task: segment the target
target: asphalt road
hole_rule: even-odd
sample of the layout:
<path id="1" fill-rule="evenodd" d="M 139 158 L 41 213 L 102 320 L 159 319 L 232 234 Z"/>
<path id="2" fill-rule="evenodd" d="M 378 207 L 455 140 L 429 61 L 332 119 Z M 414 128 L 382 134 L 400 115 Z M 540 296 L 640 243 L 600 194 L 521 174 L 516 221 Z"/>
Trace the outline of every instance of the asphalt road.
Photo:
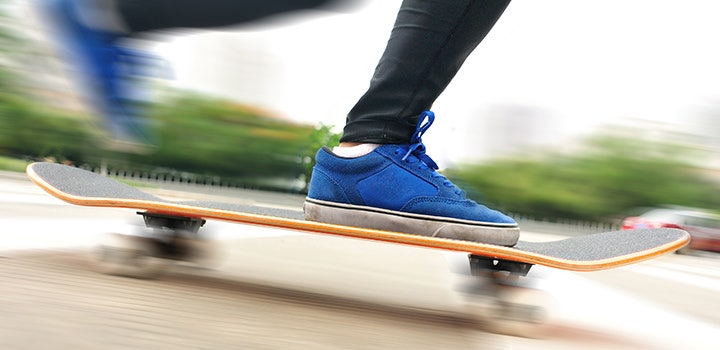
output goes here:
<path id="1" fill-rule="evenodd" d="M 466 294 L 467 286 L 484 281 L 453 272 L 460 255 L 433 250 L 217 222 L 208 223 L 206 232 L 216 241 L 219 266 L 209 269 L 186 265 L 171 266 L 156 280 L 142 280 L 96 274 L 89 252 L 102 232 L 126 230 L 138 219 L 131 210 L 75 207 L 50 197 L 18 174 L 0 174 L 0 346 L 5 349 L 220 349 L 377 349 L 400 348 L 429 349 L 677 349 L 720 349 L 717 335 L 720 328 L 720 271 L 717 256 L 667 256 L 615 270 L 592 273 L 573 273 L 535 267 L 529 276 L 519 281 L 523 288 L 508 288 L 507 299 L 545 308 L 545 323 L 508 322 L 509 328 L 497 328 L 482 317 L 490 312 L 481 295 Z M 296 207 L 303 199 L 297 196 L 247 191 L 189 191 L 155 188 L 154 193 L 171 198 L 227 200 L 229 196 L 245 203 Z M 546 234 L 523 232 L 525 239 L 549 239 Z M 508 330 L 522 336 L 497 334 Z"/>

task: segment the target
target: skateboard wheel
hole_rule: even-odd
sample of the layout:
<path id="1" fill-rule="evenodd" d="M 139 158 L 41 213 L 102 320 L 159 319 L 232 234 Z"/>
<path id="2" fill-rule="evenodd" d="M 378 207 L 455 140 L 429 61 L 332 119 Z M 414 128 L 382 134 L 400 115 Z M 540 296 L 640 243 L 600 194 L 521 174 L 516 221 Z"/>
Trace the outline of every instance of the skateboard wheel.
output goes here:
<path id="1" fill-rule="evenodd" d="M 544 291 L 530 288 L 495 284 L 497 282 L 488 282 L 488 288 L 473 295 L 467 295 L 467 304 L 473 316 L 481 325 L 482 329 L 493 333 L 530 338 L 544 338 L 550 319 L 548 311 L 554 304 L 553 298 Z"/>
<path id="2" fill-rule="evenodd" d="M 182 252 L 179 256 L 175 257 L 178 260 L 187 261 L 200 267 L 212 269 L 220 265 L 222 260 L 219 246 L 215 241 L 196 237 L 190 238 L 175 238 L 172 244 L 175 246 L 174 250 L 177 251 Z"/>
<path id="3" fill-rule="evenodd" d="M 100 272 L 105 274 L 137 278 L 153 278 L 160 274 L 166 264 L 165 260 L 157 257 L 157 253 L 156 248 L 152 239 L 136 236 L 121 234 L 108 234 L 103 241 L 95 248 L 94 255 L 96 262 L 96 269 Z"/>

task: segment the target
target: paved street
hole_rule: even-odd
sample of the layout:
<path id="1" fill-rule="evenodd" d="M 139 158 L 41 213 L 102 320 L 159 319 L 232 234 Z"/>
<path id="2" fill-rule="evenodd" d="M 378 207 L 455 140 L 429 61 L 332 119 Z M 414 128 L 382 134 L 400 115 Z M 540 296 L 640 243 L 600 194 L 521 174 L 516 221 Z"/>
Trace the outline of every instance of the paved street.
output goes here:
<path id="1" fill-rule="evenodd" d="M 720 271 L 717 256 L 668 256 L 620 269 L 593 273 L 573 273 L 537 267 L 521 283 L 534 288 L 510 288 L 513 298 L 547 309 L 547 320 L 542 326 L 514 329 L 527 337 L 500 335 L 482 320 L 483 307 L 478 296 L 469 296 L 460 288 L 475 281 L 452 269 L 463 256 L 441 251 L 210 221 L 205 231 L 215 239 L 221 264 L 211 270 L 182 264 L 168 268 L 165 274 L 154 280 L 142 280 L 96 274 L 89 252 L 102 233 L 128 230 L 127 223 L 140 222 L 132 210 L 76 207 L 60 202 L 35 187 L 21 175 L 0 173 L 0 347 L 4 349 L 168 349 L 377 349 L 400 348 L 429 349 L 572 349 L 719 349 Z M 289 195 L 235 191 L 228 194 L 246 203 L 295 207 L 302 198 Z M 153 192 L 170 198 L 219 200 L 229 192 L 192 192 L 155 188 Z M 525 239 L 549 239 L 545 233 L 523 233 Z"/>

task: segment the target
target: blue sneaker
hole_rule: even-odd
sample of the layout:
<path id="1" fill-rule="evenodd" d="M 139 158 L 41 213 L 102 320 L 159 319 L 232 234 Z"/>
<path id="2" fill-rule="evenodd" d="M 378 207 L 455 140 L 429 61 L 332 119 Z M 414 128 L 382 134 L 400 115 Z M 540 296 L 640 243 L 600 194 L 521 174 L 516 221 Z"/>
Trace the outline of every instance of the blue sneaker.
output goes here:
<path id="1" fill-rule="evenodd" d="M 93 109 L 101 115 L 105 122 L 105 127 L 116 141 L 141 144 L 153 144 L 152 140 L 141 114 L 142 105 L 147 99 L 147 94 L 142 91 L 144 84 L 140 83 L 140 78 L 146 74 L 149 63 L 157 59 L 141 52 L 122 47 L 117 44 L 123 36 L 117 33 L 96 30 L 84 25 L 78 15 L 78 2 L 71 0 L 43 0 L 38 3 L 53 29 L 52 33 L 57 40 L 56 44 L 73 70 L 83 89 L 82 94 Z"/>
<path id="2" fill-rule="evenodd" d="M 435 170 L 439 168 L 425 153 L 425 148 L 420 138 L 434 121 L 434 114 L 428 111 L 422 114 L 416 131 L 410 144 L 381 145 L 368 154 L 355 158 L 341 158 L 325 148 L 318 150 L 304 209 L 307 220 L 361 227 L 508 246 L 515 245 L 519 237 L 519 230 L 515 221 L 509 217 L 467 198 L 464 192 Z"/>

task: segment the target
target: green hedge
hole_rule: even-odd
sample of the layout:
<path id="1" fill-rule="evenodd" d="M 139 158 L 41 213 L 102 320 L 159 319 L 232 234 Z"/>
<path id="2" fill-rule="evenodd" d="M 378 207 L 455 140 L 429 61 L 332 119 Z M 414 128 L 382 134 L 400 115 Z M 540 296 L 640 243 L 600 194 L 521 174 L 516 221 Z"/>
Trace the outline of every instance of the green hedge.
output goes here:
<path id="1" fill-rule="evenodd" d="M 97 167 L 103 164 L 110 168 L 138 171 L 173 174 L 182 173 L 192 177 L 221 177 L 223 181 L 242 186 L 267 187 L 281 189 L 302 188 L 296 182 L 303 180 L 307 167 L 306 160 L 313 155 L 308 146 L 316 141 L 319 133 L 326 133 L 330 131 L 307 124 L 298 124 L 263 111 L 230 102 L 182 93 L 178 93 L 162 102 L 158 102 L 148 110 L 149 130 L 155 141 L 153 146 L 139 149 L 140 151 L 120 151 L 109 146 L 106 137 L 90 118 L 56 111 L 31 103 L 29 99 L 16 95 L 0 94 L 0 155 L 35 159 L 51 157 L 57 160 Z"/>
<path id="2" fill-rule="evenodd" d="M 543 154 L 533 158 L 501 160 L 482 165 L 465 165 L 448 173 L 470 188 L 470 192 L 479 193 L 479 199 L 504 210 L 540 218 L 557 218 L 606 221 L 614 221 L 640 207 L 652 207 L 666 205 L 677 205 L 715 209 L 720 208 L 719 184 L 708 181 L 691 162 L 700 160 L 694 150 L 681 145 L 647 142 L 611 136 L 603 136 L 590 140 L 580 155 Z"/>

